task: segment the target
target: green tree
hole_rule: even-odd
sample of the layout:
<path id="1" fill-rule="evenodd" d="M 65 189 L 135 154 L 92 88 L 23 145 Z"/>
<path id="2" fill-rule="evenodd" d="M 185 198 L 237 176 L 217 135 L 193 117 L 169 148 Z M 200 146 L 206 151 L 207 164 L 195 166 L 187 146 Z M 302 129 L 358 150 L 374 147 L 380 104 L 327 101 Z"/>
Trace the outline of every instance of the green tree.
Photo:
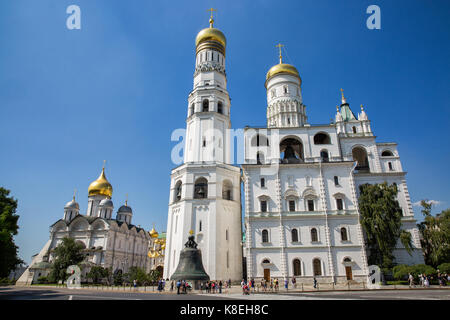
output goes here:
<path id="1" fill-rule="evenodd" d="M 157 271 L 155 268 L 155 270 L 151 270 L 148 276 L 149 280 L 152 283 L 156 283 L 154 282 L 158 281 L 162 276 L 158 269 Z"/>
<path id="2" fill-rule="evenodd" d="M 144 285 L 148 284 L 149 280 L 148 276 L 145 271 L 144 269 L 138 267 L 132 266 L 134 267 L 130 267 L 129 271 L 126 276 L 129 282 L 132 283 L 134 279 L 135 280 L 137 281 L 138 285 Z"/>
<path id="3" fill-rule="evenodd" d="M 401 231 L 401 225 L 402 211 L 396 198 L 398 191 L 396 185 L 388 185 L 386 182 L 381 184 L 365 184 L 360 186 L 359 208 L 361 215 L 361 224 L 366 236 L 369 253 L 368 260 L 369 264 L 375 264 L 383 268 L 391 268 L 394 264 L 394 259 L 393 250 L 395 249 L 398 239 L 404 245 L 407 251 L 411 254 L 412 249 L 411 236 L 408 231 Z"/>
<path id="4" fill-rule="evenodd" d="M 72 238 L 66 237 L 62 239 L 62 241 L 54 250 L 54 258 L 51 269 L 49 277 L 51 282 L 57 282 L 61 280 L 65 281 L 69 275 L 65 272 L 70 265 L 77 265 L 84 260 L 84 256 L 83 252 L 84 246 L 82 243 L 77 242 Z"/>
<path id="5" fill-rule="evenodd" d="M 424 221 L 417 225 L 422 235 L 421 243 L 424 255 L 425 263 L 435 267 L 439 265 L 450 261 L 450 209 L 445 210 L 440 213 L 436 217 L 431 214 L 432 205 L 431 201 L 421 200 L 422 212 L 424 216 Z"/>
<path id="6" fill-rule="evenodd" d="M 88 273 L 87 276 L 88 279 L 92 279 L 93 283 L 96 284 L 100 283 L 100 280 L 103 279 L 108 279 L 109 277 L 109 269 L 101 267 L 102 266 L 93 266 Z"/>
<path id="7" fill-rule="evenodd" d="M 436 268 L 442 273 L 450 274 L 450 263 L 442 263 L 444 264 L 441 264 Z"/>
<path id="8" fill-rule="evenodd" d="M 17 234 L 19 228 L 17 222 L 18 222 L 19 216 L 15 214 L 17 209 L 18 201 L 12 197 L 8 197 L 11 191 L 0 187 L 0 258 L 0 278 L 7 277 L 11 271 L 18 267 L 16 266 L 24 262 L 17 255 L 18 248 L 14 242 L 13 236 Z"/>

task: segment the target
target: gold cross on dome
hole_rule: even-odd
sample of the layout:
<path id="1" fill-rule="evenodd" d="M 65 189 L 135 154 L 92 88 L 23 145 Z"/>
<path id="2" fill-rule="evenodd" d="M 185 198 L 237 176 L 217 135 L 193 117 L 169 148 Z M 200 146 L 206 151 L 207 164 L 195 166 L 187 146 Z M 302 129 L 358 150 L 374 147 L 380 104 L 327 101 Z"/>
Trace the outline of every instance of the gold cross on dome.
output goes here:
<path id="1" fill-rule="evenodd" d="M 128 197 L 128 193 L 126 193 L 126 199 L 125 204 L 127 207 Z"/>
<path id="2" fill-rule="evenodd" d="M 282 57 L 281 48 L 285 46 L 284 45 L 280 43 L 277 45 L 275 46 L 279 48 L 279 53 L 280 65 L 282 62 Z"/>
<path id="3" fill-rule="evenodd" d="M 212 8 L 211 7 L 210 9 L 206 10 L 211 12 L 211 19 L 213 19 L 213 12 L 216 11 L 217 13 L 217 10 Z"/>
<path id="4" fill-rule="evenodd" d="M 189 232 L 190 235 L 193 235 L 194 233 L 195 232 L 191 229 Z"/>
<path id="5" fill-rule="evenodd" d="M 103 170 L 105 168 L 106 164 L 106 160 L 103 160 Z"/>
<path id="6" fill-rule="evenodd" d="M 209 19 L 210 24 L 210 28 L 213 28 L 214 19 L 213 18 L 213 12 L 218 10 L 211 8 L 206 11 L 209 11 L 211 12 L 210 21 Z"/>
<path id="7" fill-rule="evenodd" d="M 77 189 L 76 188 L 74 190 L 73 199 L 75 202 L 75 200 Z"/>

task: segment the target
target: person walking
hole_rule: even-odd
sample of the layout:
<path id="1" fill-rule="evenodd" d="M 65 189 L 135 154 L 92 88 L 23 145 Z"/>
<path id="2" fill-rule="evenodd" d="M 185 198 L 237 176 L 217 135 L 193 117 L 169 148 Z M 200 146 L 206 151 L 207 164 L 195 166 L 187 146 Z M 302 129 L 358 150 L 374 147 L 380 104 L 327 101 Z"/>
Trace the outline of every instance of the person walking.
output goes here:
<path id="1" fill-rule="evenodd" d="M 424 285 L 425 287 L 429 287 L 429 277 L 426 276 L 426 274 L 424 274 Z"/>
<path id="2" fill-rule="evenodd" d="M 219 289 L 219 294 L 223 293 L 222 292 L 222 285 L 223 285 L 221 280 L 220 280 L 218 285 Z"/>
<path id="3" fill-rule="evenodd" d="M 414 278 L 412 274 L 410 272 L 408 278 L 409 284 L 409 288 L 412 288 L 414 285 Z"/>
<path id="4" fill-rule="evenodd" d="M 296 280 L 294 276 L 293 275 L 291 282 L 292 280 L 292 284 L 295 290 L 296 287 Z"/>
<path id="5" fill-rule="evenodd" d="M 172 280 L 170 288 L 170 291 L 173 292 L 174 286 L 174 281 Z"/>
<path id="6" fill-rule="evenodd" d="M 177 290 L 177 294 L 180 294 L 181 282 L 179 279 L 176 284 Z"/>
<path id="7" fill-rule="evenodd" d="M 287 292 L 288 289 L 288 279 L 285 279 L 284 283 L 285 281 L 285 288 Z"/>
<path id="8" fill-rule="evenodd" d="M 317 281 L 315 277 L 313 279 L 313 286 L 316 290 L 317 286 Z"/>

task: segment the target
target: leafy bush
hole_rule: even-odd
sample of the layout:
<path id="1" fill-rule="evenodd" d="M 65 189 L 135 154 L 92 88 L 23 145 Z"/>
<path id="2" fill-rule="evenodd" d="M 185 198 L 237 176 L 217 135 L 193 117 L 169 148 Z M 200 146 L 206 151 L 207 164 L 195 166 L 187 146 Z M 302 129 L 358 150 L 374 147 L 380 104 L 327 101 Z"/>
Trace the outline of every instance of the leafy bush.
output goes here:
<path id="1" fill-rule="evenodd" d="M 49 277 L 43 276 L 42 276 L 38 278 L 37 281 L 38 284 L 48 284 L 50 282 L 48 278 Z"/>
<path id="2" fill-rule="evenodd" d="M 393 275 L 396 280 L 407 280 L 409 275 L 409 273 L 413 273 L 413 266 L 403 265 L 405 264 L 401 265 L 398 265 L 393 268 Z"/>
<path id="3" fill-rule="evenodd" d="M 15 284 L 15 280 L 11 280 L 7 277 L 3 278 L 0 278 L 0 285 L 13 285 Z"/>
<path id="4" fill-rule="evenodd" d="M 417 265 L 411 266 L 411 273 L 416 277 L 420 274 L 432 275 L 436 274 L 436 270 L 431 266 L 423 264 L 419 264 Z"/>
<path id="5" fill-rule="evenodd" d="M 450 263 L 442 263 L 444 264 L 440 264 L 437 268 L 441 273 L 445 273 L 450 274 Z"/>

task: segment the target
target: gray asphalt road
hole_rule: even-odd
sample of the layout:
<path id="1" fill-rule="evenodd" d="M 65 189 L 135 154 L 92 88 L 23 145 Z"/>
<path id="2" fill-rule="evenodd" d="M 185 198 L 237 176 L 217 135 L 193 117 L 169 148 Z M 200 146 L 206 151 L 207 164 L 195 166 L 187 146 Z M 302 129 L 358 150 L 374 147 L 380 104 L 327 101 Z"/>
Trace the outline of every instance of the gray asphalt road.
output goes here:
<path id="1" fill-rule="evenodd" d="M 450 300 L 450 290 L 439 290 L 435 289 L 419 290 L 388 290 L 366 291 L 347 291 L 295 293 L 261 294 L 253 294 L 246 296 L 237 293 L 233 294 L 187 294 L 181 295 L 162 293 L 109 292 L 105 291 L 83 290 L 56 288 L 34 287 L 30 288 L 12 287 L 0 287 L 0 299 L 3 300 L 175 300 L 179 299 L 184 300 L 232 300 L 236 299 L 255 300 L 413 300 Z"/>
<path id="2" fill-rule="evenodd" d="M 181 295 L 162 293 L 144 293 L 122 292 L 95 291 L 93 290 L 52 288 L 38 287 L 31 288 L 27 287 L 0 287 L 0 300 L 173 300 L 177 299 L 188 300 L 219 300 L 228 299 L 225 297 L 208 296 L 189 294 L 179 294 Z"/>

